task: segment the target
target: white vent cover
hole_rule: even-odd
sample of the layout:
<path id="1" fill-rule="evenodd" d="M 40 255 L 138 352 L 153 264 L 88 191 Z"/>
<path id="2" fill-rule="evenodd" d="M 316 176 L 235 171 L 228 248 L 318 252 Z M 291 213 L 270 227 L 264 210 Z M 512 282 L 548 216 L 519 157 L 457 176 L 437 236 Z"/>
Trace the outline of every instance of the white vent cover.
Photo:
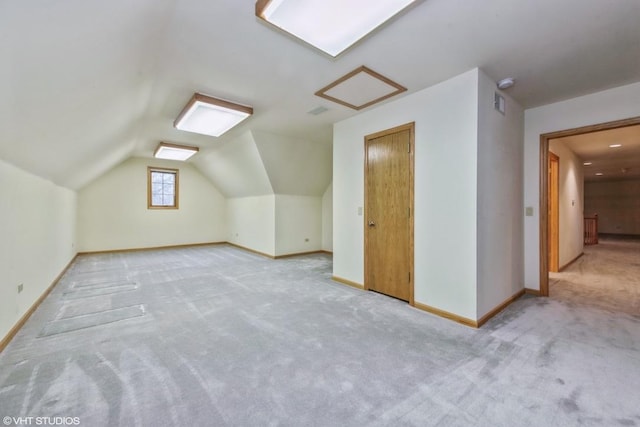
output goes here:
<path id="1" fill-rule="evenodd" d="M 504 97 L 499 94 L 500 93 L 495 92 L 494 99 L 494 108 L 502 114 L 504 115 L 505 113 L 505 101 Z"/>

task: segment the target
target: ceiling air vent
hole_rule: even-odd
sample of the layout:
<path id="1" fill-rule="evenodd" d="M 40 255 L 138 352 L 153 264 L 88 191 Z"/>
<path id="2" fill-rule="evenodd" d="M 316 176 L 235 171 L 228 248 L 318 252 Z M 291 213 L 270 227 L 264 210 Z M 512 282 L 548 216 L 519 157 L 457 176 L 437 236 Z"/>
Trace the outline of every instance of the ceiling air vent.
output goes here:
<path id="1" fill-rule="evenodd" d="M 328 111 L 328 108 L 327 108 L 323 106 L 319 106 L 307 112 L 307 114 L 316 115 L 318 115 Z"/>
<path id="2" fill-rule="evenodd" d="M 494 108 L 502 114 L 504 115 L 505 113 L 505 98 L 496 92 L 494 96 Z"/>

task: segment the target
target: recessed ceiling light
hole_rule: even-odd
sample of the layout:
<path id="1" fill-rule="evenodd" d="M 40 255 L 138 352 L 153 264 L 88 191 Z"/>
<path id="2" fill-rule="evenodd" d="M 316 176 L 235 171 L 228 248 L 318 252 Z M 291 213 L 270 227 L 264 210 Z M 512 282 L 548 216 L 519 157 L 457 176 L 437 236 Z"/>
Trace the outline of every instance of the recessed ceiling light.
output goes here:
<path id="1" fill-rule="evenodd" d="M 608 146 L 610 147 L 608 148 L 618 148 L 622 146 L 622 144 L 612 144 Z"/>
<path id="2" fill-rule="evenodd" d="M 594 175 L 598 176 L 602 176 L 605 175 L 601 172 L 598 172 Z"/>
<path id="3" fill-rule="evenodd" d="M 583 164 L 584 166 L 588 166 L 592 165 L 592 162 L 584 162 Z"/>
<path id="4" fill-rule="evenodd" d="M 507 89 L 511 87 L 515 84 L 515 79 L 510 77 L 509 78 L 505 78 L 497 82 L 497 86 L 498 88 L 503 90 Z"/>
<path id="5" fill-rule="evenodd" d="M 257 0 L 255 8 L 256 16 L 330 55 L 335 57 L 409 6 L 418 0 L 392 0 L 378 1 L 356 0 Z"/>
<path id="6" fill-rule="evenodd" d="M 253 108 L 228 101 L 197 93 L 195 93 L 174 122 L 174 127 L 181 130 L 208 135 L 216 137 L 220 136 L 253 114 Z"/>
<path id="7" fill-rule="evenodd" d="M 156 158 L 174 160 L 184 161 L 188 159 L 199 151 L 198 147 L 180 145 L 161 142 L 156 149 L 154 153 L 154 157 Z"/>

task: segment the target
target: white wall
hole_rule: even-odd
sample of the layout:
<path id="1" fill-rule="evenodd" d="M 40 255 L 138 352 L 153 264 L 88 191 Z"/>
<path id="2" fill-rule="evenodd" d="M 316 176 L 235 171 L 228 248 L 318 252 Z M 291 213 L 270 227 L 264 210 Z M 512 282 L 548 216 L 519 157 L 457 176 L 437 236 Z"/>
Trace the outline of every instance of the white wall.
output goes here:
<path id="1" fill-rule="evenodd" d="M 549 150 L 559 157 L 559 267 L 562 268 L 583 253 L 584 245 L 583 215 L 584 185 L 583 162 L 562 142 L 558 140 L 549 140 Z"/>
<path id="2" fill-rule="evenodd" d="M 275 256 L 306 252 L 318 251 L 322 249 L 322 197 L 281 195 L 275 195 Z"/>
<path id="3" fill-rule="evenodd" d="M 232 243 L 273 256 L 314 251 L 322 249 L 323 206 L 322 197 L 331 179 L 331 146 L 269 133 L 249 131 L 218 149 L 202 153 L 194 161 L 195 165 L 219 187 L 228 200 L 227 216 L 230 224 L 225 236 Z"/>
<path id="4" fill-rule="evenodd" d="M 75 239 L 76 193 L 26 172 L 0 160 L 0 270 L 2 277 L 0 284 L 0 339 L 6 335 L 22 316 L 53 282 L 75 255 Z M 24 290 L 18 295 L 17 288 L 22 282 Z"/>
<path id="5" fill-rule="evenodd" d="M 78 248 L 79 252 L 151 247 L 225 241 L 227 236 L 226 211 L 226 200 L 211 182 L 189 163 L 139 158 L 130 158 L 83 188 L 78 193 Z M 147 166 L 179 168 L 179 210 L 147 209 Z"/>
<path id="6" fill-rule="evenodd" d="M 585 211 L 586 215 L 598 214 L 598 225 L 599 233 L 635 235 L 640 235 L 640 179 L 625 180 L 590 182 L 584 183 L 585 205 Z"/>
<path id="7" fill-rule="evenodd" d="M 494 109 L 494 95 L 497 90 L 495 81 L 480 71 L 479 76 L 478 121 L 478 204 L 477 211 L 478 247 L 478 319 L 483 316 L 512 296 L 523 289 L 523 211 L 522 180 L 523 168 L 522 161 L 523 147 L 524 111 L 516 102 L 503 92 L 506 103 L 506 110 L 504 115 Z"/>
<path id="8" fill-rule="evenodd" d="M 259 196 L 235 198 L 227 199 L 228 236 L 227 240 L 231 243 L 269 255 L 276 256 L 275 215 L 275 195 L 266 195 L 264 196 Z"/>
<path id="9" fill-rule="evenodd" d="M 369 134 L 415 121 L 415 210 L 414 214 L 415 250 L 415 301 L 471 319 L 476 319 L 476 246 L 477 168 L 478 70 L 473 70 L 442 83 L 362 113 L 334 125 L 333 191 L 334 259 L 334 275 L 358 283 L 363 283 L 363 216 L 358 215 L 358 207 L 364 206 L 364 137 Z"/>
<path id="10" fill-rule="evenodd" d="M 524 185 L 525 206 L 530 206 L 534 208 L 534 215 L 525 219 L 525 286 L 534 289 L 539 289 L 540 278 L 539 269 L 540 264 L 539 255 L 539 152 L 539 140 L 541 134 L 611 121 L 640 116 L 640 83 L 632 84 L 560 102 L 527 110 L 525 112 Z"/>
<path id="11" fill-rule="evenodd" d="M 325 192 L 322 198 L 322 250 L 332 252 L 333 250 L 333 183 L 330 183 Z"/>
<path id="12" fill-rule="evenodd" d="M 272 256 L 288 255 L 297 253 L 317 251 L 322 249 L 322 198 L 309 196 L 274 195 L 233 198 L 227 200 L 227 213 L 229 228 L 228 242 Z"/>

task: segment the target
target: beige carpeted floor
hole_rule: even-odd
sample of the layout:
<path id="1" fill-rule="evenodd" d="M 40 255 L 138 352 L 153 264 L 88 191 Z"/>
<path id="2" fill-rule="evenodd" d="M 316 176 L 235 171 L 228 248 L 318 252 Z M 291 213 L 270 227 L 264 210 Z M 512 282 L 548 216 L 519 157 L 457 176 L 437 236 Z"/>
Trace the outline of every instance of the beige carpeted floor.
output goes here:
<path id="1" fill-rule="evenodd" d="M 550 273 L 550 297 L 567 303 L 594 307 L 613 312 L 619 312 L 637 316 L 640 315 L 640 240 L 608 238 L 600 238 L 600 244 L 585 247 L 584 255 L 560 273 Z"/>
<path id="2" fill-rule="evenodd" d="M 585 256 L 565 273 L 554 275 L 550 298 L 522 297 L 479 329 L 472 329 L 416 309 L 398 300 L 331 282 L 332 261 L 328 255 L 312 255 L 274 261 L 226 245 L 181 249 L 81 256 L 0 356 L 0 416 L 6 425 L 25 425 L 28 417 L 77 417 L 80 426 L 355 426 L 521 427 L 584 426 L 640 426 L 640 315 L 638 311 L 639 243 L 604 242 L 587 250 Z"/>

